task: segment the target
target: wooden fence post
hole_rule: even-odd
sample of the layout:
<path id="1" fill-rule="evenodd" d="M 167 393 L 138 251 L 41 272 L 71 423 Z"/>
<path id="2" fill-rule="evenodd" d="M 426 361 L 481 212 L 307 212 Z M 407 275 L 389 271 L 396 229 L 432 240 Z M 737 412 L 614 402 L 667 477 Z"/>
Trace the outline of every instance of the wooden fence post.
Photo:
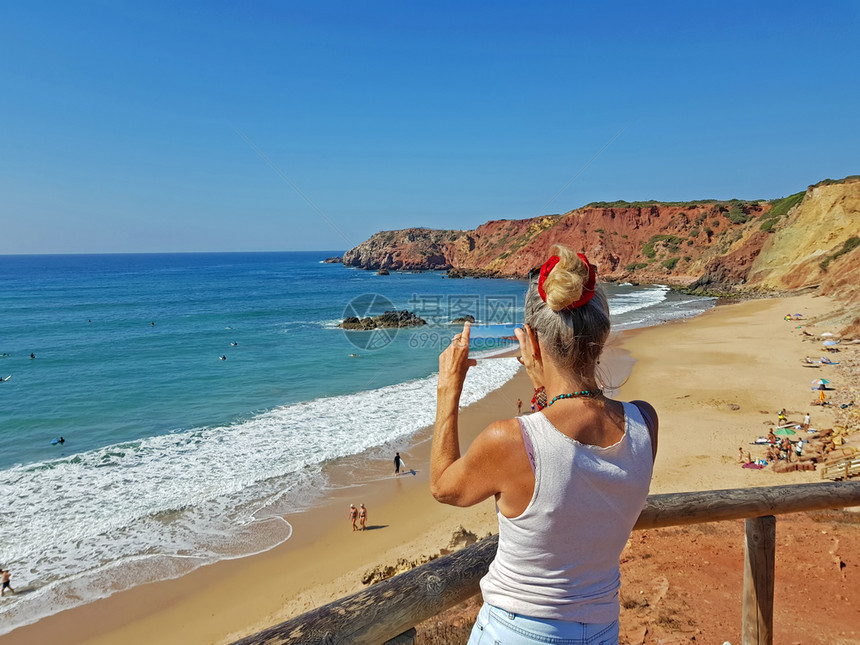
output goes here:
<path id="1" fill-rule="evenodd" d="M 773 607 L 775 551 L 775 528 L 776 518 L 771 515 L 745 519 L 745 564 L 744 569 L 742 645 L 773 645 Z"/>

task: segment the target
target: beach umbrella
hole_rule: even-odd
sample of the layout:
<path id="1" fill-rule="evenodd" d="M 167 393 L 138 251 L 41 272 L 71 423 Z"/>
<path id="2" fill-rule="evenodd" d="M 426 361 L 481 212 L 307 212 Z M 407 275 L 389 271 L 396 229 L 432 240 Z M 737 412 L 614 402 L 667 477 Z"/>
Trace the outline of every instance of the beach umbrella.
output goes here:
<path id="1" fill-rule="evenodd" d="M 776 435 L 795 435 L 796 433 L 795 431 L 789 428 L 779 428 L 773 433 Z"/>
<path id="2" fill-rule="evenodd" d="M 814 385 L 826 385 L 830 383 L 830 381 L 826 379 L 816 379 L 812 381 L 813 386 Z"/>
<path id="3" fill-rule="evenodd" d="M 833 346 L 838 345 L 840 341 L 828 340 L 829 341 L 824 341 L 823 344 L 825 346 Z"/>

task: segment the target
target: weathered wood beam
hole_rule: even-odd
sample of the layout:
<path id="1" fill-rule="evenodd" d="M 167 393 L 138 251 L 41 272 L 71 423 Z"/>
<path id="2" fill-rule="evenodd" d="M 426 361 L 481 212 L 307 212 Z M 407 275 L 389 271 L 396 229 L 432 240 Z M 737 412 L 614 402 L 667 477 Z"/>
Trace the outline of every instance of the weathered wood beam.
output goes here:
<path id="1" fill-rule="evenodd" d="M 485 573 L 496 552 L 498 536 L 494 536 L 452 554 L 442 557 L 383 581 L 352 595 L 311 611 L 239 641 L 235 645 L 280 645 L 284 644 L 325 645 L 368 643 L 382 643 L 406 631 L 420 622 L 467 599 L 479 591 L 479 580 Z"/>
<path id="2" fill-rule="evenodd" d="M 860 482 L 821 483 L 664 494 L 649 496 L 634 529 L 645 529 L 782 514 L 847 507 L 860 504 Z"/>

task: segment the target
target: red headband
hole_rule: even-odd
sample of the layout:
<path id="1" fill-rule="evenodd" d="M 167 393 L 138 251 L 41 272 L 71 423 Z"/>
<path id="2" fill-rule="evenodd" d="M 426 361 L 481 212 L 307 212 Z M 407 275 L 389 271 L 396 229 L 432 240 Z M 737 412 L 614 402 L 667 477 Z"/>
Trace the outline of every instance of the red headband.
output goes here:
<path id="1" fill-rule="evenodd" d="M 585 255 L 581 253 L 576 253 L 588 271 L 588 277 L 583 289 L 582 296 L 576 301 L 564 307 L 570 310 L 575 309 L 588 303 L 592 298 L 595 292 L 596 274 L 594 267 L 588 261 Z M 546 302 L 547 297 L 543 287 L 544 282 L 551 271 L 560 260 L 559 256 L 551 256 L 541 267 L 538 283 L 538 291 L 543 301 Z"/>

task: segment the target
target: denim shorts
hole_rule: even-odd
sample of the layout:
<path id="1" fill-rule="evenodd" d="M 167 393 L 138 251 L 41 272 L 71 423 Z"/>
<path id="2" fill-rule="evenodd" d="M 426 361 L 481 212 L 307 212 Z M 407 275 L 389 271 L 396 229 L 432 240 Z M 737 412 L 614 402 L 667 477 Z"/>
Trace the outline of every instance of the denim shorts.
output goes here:
<path id="1" fill-rule="evenodd" d="M 540 619 L 531 618 L 511 613 L 488 604 L 484 603 L 479 613 L 467 645 L 531 645 L 538 643 L 557 645 L 619 645 L 619 623 L 617 619 L 610 623 L 596 624 L 571 621 Z"/>

